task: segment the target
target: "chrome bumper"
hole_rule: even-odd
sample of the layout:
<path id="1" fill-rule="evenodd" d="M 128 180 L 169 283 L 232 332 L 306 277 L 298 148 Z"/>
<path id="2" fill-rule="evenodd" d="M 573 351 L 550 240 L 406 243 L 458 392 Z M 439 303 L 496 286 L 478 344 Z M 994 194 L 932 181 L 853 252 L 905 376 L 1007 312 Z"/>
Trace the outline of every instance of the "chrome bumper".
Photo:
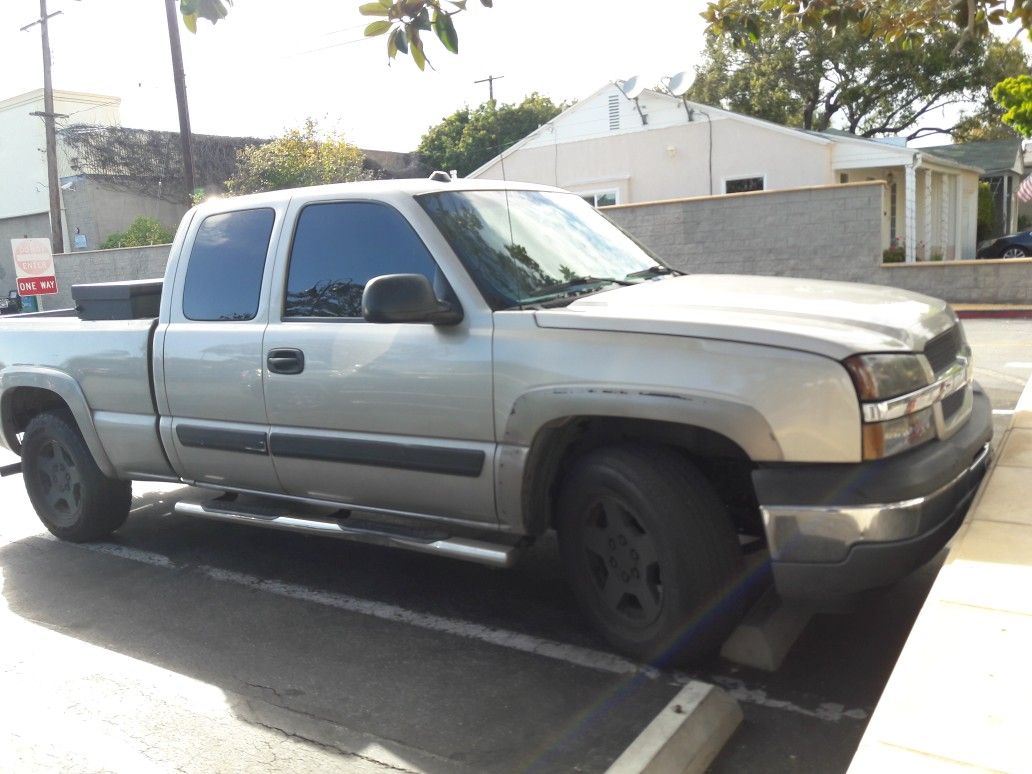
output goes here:
<path id="1" fill-rule="evenodd" d="M 925 496 L 897 502 L 869 505 L 821 506 L 763 505 L 761 511 L 771 557 L 774 562 L 807 562 L 832 563 L 844 561 L 853 547 L 859 544 L 886 543 L 913 539 L 937 527 L 946 516 L 976 488 L 984 475 L 990 461 L 990 447 L 987 443 L 979 452 L 970 466 L 945 485 Z"/>

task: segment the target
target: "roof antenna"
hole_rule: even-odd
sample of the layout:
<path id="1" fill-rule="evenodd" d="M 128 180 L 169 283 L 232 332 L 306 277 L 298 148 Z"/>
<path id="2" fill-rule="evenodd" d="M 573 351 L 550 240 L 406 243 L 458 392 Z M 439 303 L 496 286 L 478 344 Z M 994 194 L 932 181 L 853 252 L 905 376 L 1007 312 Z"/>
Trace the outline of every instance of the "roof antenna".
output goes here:
<path id="1" fill-rule="evenodd" d="M 618 80 L 614 83 L 627 99 L 633 101 L 641 120 L 643 126 L 648 124 L 648 120 L 640 105 L 639 98 L 645 89 L 644 85 L 639 84 L 639 76 L 635 76 L 623 81 Z"/>
<path id="2" fill-rule="evenodd" d="M 688 72 L 682 71 L 668 78 L 662 78 L 666 90 L 675 97 L 679 97 L 682 101 L 686 112 L 688 121 L 692 122 L 694 118 L 694 110 L 689 104 L 686 94 L 691 85 Z"/>

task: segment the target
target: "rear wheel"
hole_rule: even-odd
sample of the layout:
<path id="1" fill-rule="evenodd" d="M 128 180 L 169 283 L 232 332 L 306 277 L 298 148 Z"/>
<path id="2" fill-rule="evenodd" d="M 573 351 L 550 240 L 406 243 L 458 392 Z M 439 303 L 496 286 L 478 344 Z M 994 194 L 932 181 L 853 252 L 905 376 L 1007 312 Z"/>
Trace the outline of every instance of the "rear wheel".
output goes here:
<path id="1" fill-rule="evenodd" d="M 104 538 L 123 524 L 128 516 L 131 499 L 131 483 L 107 478 L 98 468 L 86 444 L 70 416 L 63 412 L 49 412 L 34 418 L 27 427 L 22 442 L 23 477 L 29 497 L 39 517 L 48 530 L 61 539 L 73 542 L 85 542 Z"/>
<path id="2" fill-rule="evenodd" d="M 563 558 L 571 585 L 587 618 L 612 645 L 635 658 L 654 662 L 683 664 L 699 660 L 717 650 L 743 612 L 745 594 L 733 586 L 743 563 L 735 531 L 723 505 L 704 478 L 682 455 L 664 447 L 623 446 L 598 449 L 581 459 L 564 483 L 558 506 L 557 526 Z"/>
<path id="3" fill-rule="evenodd" d="M 1028 256 L 1028 252 L 1025 248 L 1016 245 L 1012 245 L 1002 252 L 1002 258 L 1019 258 Z"/>

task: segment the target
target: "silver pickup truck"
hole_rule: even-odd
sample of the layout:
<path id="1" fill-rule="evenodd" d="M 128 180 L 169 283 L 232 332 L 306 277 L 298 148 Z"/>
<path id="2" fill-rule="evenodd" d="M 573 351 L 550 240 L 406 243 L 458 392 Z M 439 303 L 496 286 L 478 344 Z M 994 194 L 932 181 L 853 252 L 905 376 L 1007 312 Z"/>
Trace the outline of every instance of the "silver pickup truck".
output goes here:
<path id="1" fill-rule="evenodd" d="M 934 555 L 957 529 L 987 466 L 991 430 L 989 401 L 975 383 L 963 329 L 947 303 L 900 290 L 786 278 L 684 275 L 662 263 L 574 194 L 547 187 L 451 179 L 437 172 L 431 179 L 336 185 L 211 201 L 188 212 L 177 232 L 157 305 L 115 302 L 138 295 L 124 285 L 81 287 L 79 316 L 17 317 L 0 321 L 0 414 L 3 444 L 19 455 L 27 491 L 46 528 L 67 541 L 101 540 L 127 519 L 133 480 L 180 482 L 197 487 L 175 505 L 178 513 L 377 543 L 506 567 L 537 537 L 554 528 L 572 588 L 588 620 L 618 649 L 641 659 L 689 661 L 713 650 L 736 622 L 759 577 L 771 575 L 783 595 L 839 595 L 891 584 Z"/>

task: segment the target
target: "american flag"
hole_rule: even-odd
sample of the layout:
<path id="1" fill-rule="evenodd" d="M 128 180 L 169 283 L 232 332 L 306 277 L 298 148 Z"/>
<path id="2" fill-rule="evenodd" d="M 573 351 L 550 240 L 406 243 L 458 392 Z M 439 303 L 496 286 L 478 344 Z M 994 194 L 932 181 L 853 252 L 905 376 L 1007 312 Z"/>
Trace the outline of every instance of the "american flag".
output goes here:
<path id="1" fill-rule="evenodd" d="M 1020 201 L 1025 202 L 1032 202 L 1032 175 L 1028 175 L 1018 189 L 1017 194 Z"/>

